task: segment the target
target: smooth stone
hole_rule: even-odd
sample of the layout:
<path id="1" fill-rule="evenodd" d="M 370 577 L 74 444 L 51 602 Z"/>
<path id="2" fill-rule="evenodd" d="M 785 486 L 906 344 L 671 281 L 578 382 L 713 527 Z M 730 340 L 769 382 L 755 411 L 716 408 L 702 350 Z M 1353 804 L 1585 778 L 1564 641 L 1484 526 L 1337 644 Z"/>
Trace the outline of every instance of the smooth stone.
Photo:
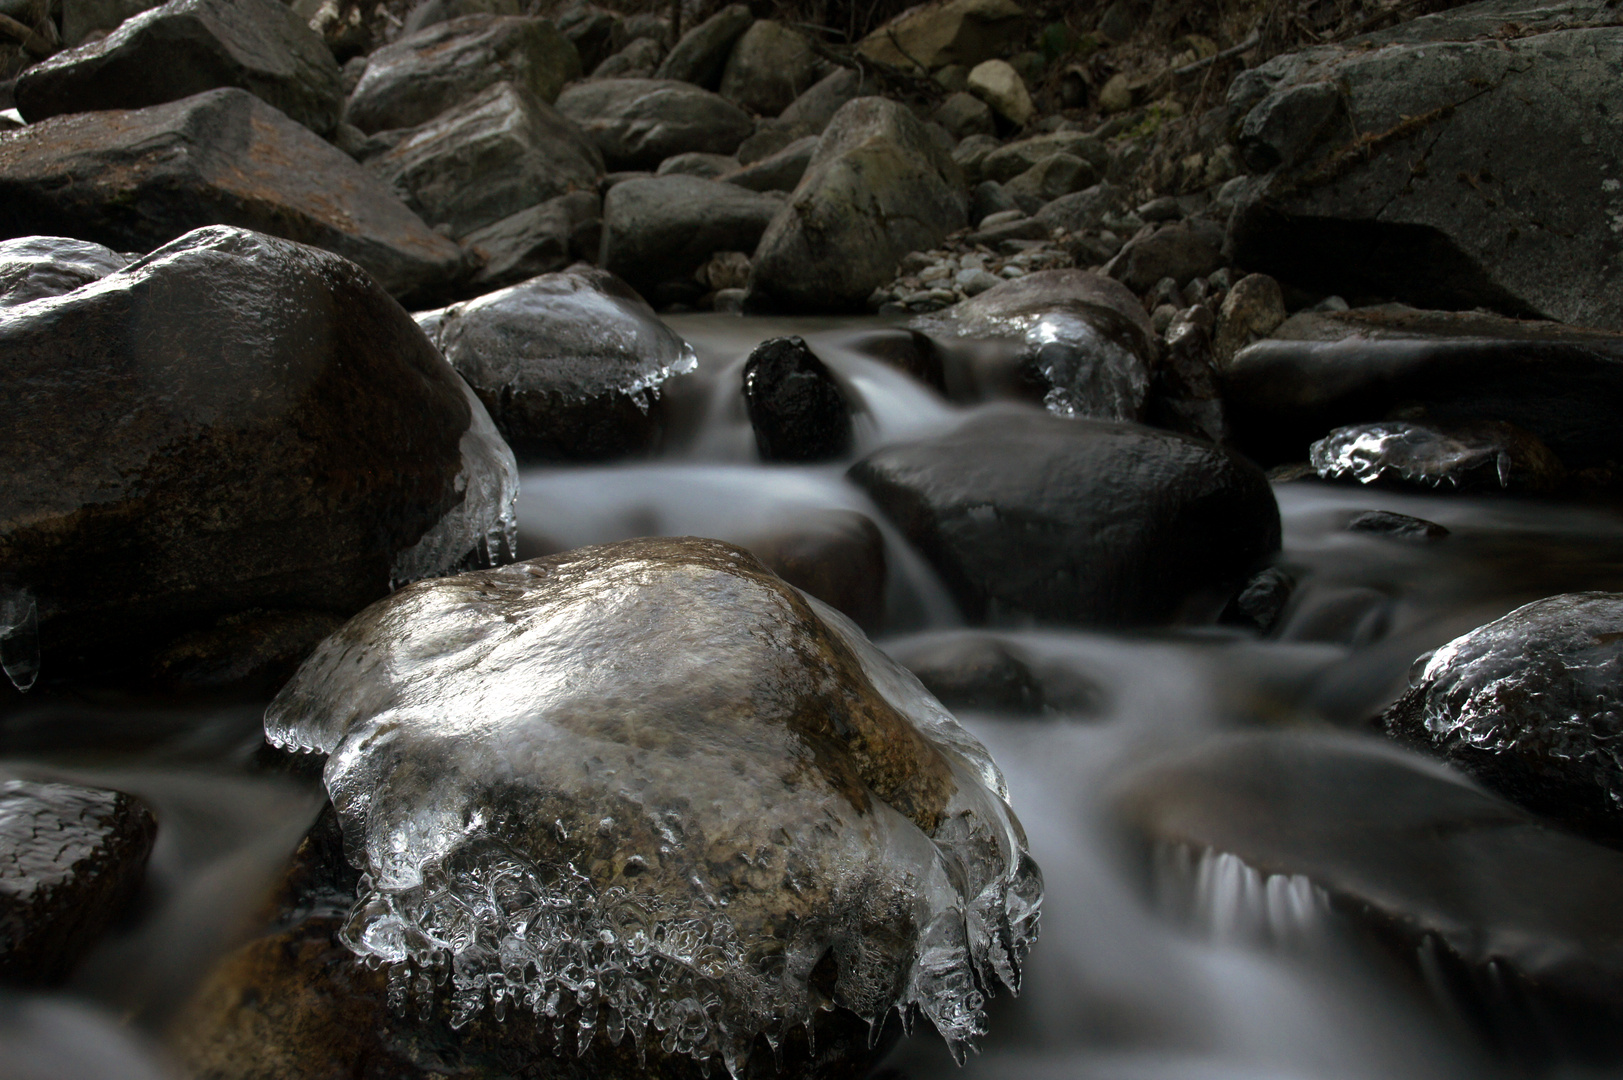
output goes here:
<path id="1" fill-rule="evenodd" d="M 971 632 L 946 636 L 930 635 L 891 651 L 897 661 L 907 667 L 934 696 L 950 709 L 1039 716 L 1047 706 L 1044 689 L 1024 651 L 990 634 Z"/>
<path id="2" fill-rule="evenodd" d="M 719 85 L 728 59 L 738 39 L 754 24 L 755 19 L 745 4 L 730 4 L 683 34 L 659 68 L 655 77 L 664 80 L 674 80 L 693 84 L 706 89 L 714 89 Z"/>
<path id="3" fill-rule="evenodd" d="M 1063 131 L 1043 134 L 991 147 L 980 165 L 983 178 L 1005 183 L 1058 154 L 1066 154 L 1086 162 L 1101 176 L 1108 165 L 1109 155 L 1102 142 L 1094 136 L 1076 132 Z"/>
<path id="4" fill-rule="evenodd" d="M 972 94 L 964 91 L 959 91 L 949 95 L 931 116 L 955 138 L 961 139 L 974 134 L 991 135 L 995 133 L 995 120 L 990 106 Z"/>
<path id="5" fill-rule="evenodd" d="M 810 462 L 839 458 L 848 453 L 852 440 L 852 420 L 845 394 L 831 372 L 800 337 L 773 338 L 754 348 L 743 369 L 742 392 L 760 457 L 768 461 Z"/>
<path id="6" fill-rule="evenodd" d="M 824 76 L 823 65 L 803 33 L 774 20 L 760 18 L 735 43 L 727 60 L 719 87 L 720 94 L 755 115 L 777 116 Z"/>
<path id="7" fill-rule="evenodd" d="M 606 58 L 591 70 L 590 77 L 594 79 L 623 78 L 653 78 L 664 55 L 664 51 L 658 42 L 650 38 L 638 38 L 620 51 Z"/>
<path id="8" fill-rule="evenodd" d="M 983 181 L 975 186 L 971 192 L 969 219 L 972 225 L 978 228 L 991 224 L 1001 224 L 1008 221 L 1018 220 L 1026 216 L 1002 185 L 994 181 Z M 995 215 L 1002 215 L 995 221 L 988 221 Z"/>
<path id="9" fill-rule="evenodd" d="M 1104 269 L 1106 274 L 1122 282 L 1135 293 L 1143 294 L 1163 278 L 1172 277 L 1180 286 L 1193 278 L 1206 276 L 1226 263 L 1222 253 L 1223 235 L 1221 228 L 1207 221 L 1197 219 L 1168 223 L 1147 234 L 1128 241 Z"/>
<path id="10" fill-rule="evenodd" d="M 1446 527 L 1431 521 L 1395 512 L 1378 510 L 1361 512 L 1348 521 L 1347 528 L 1350 532 L 1375 535 L 1399 541 L 1419 543 L 1430 543 L 1447 537 L 1451 533 Z"/>
<path id="11" fill-rule="evenodd" d="M 67 238 L 38 236 L 21 238 L 0 242 L 0 310 L 42 298 L 61 295 L 126 267 L 133 258 L 99 245 Z"/>
<path id="12" fill-rule="evenodd" d="M 716 179 L 739 168 L 737 159 L 726 155 L 702 153 L 683 153 L 664 160 L 656 171 L 656 175 L 663 176 L 675 174 L 693 176 L 705 179 Z"/>
<path id="13" fill-rule="evenodd" d="M 967 90 L 987 103 L 993 110 L 1018 127 L 1022 127 L 1035 115 L 1036 109 L 1026 85 L 1019 72 L 1005 60 L 989 59 L 975 66 L 969 73 L 966 85 Z"/>
<path id="14" fill-rule="evenodd" d="M 911 69 L 921 66 L 929 72 L 949 65 L 973 66 L 1011 50 L 1029 29 L 1025 13 L 1013 0 L 949 0 L 945 3 L 911 8 L 862 39 L 858 47 L 863 55 L 894 66 Z"/>
<path id="15" fill-rule="evenodd" d="M 62 0 L 61 7 L 62 39 L 70 46 L 78 45 L 93 31 L 113 31 L 126 20 L 147 10 L 160 6 L 162 0 Z"/>
<path id="16" fill-rule="evenodd" d="M 401 36 L 410 36 L 430 26 L 464 16 L 478 14 L 504 16 L 518 16 L 524 14 L 522 0 L 419 0 L 410 9 L 400 30 Z M 579 46 L 576 36 L 566 31 L 566 35 Z"/>
<path id="17" fill-rule="evenodd" d="M 664 282 L 689 278 L 718 251 L 753 251 L 784 203 L 779 195 L 754 192 L 724 182 L 674 174 L 627 181 L 612 188 L 605 199 L 601 265 L 647 293 Z"/>
<path id="18" fill-rule="evenodd" d="M 665 79 L 610 79 L 579 83 L 568 88 L 557 100 L 558 111 L 575 123 L 600 150 L 609 169 L 654 169 L 661 161 L 680 153 L 701 152 L 732 155 L 754 127 L 748 115 L 719 95 L 682 82 Z"/>
<path id="19" fill-rule="evenodd" d="M 1045 205 L 1060 197 L 1090 187 L 1098 181 L 1098 173 L 1088 162 L 1069 154 L 1060 153 L 1040 161 L 1024 172 L 1010 179 L 1003 185 L 1006 192 L 1018 202 L 1029 198 L 1037 201 L 1038 205 Z"/>
<path id="20" fill-rule="evenodd" d="M 558 28 L 576 48 L 583 71 L 592 71 L 609 56 L 624 48 L 629 41 L 624 20 L 620 15 L 589 4 L 570 4 L 554 12 L 553 17 Z M 415 31 L 408 20 L 407 33 Z M 519 10 L 499 14 L 520 14 Z"/>
<path id="21" fill-rule="evenodd" d="M 887 569 L 883 534 L 871 518 L 854 510 L 830 509 L 796 515 L 793 521 L 771 530 L 734 539 L 783 580 L 844 614 L 867 633 L 876 633 L 884 622 Z"/>
<path id="22" fill-rule="evenodd" d="M 548 200 L 463 236 L 463 242 L 483 263 L 469 282 L 469 287 L 489 292 L 543 274 L 561 270 L 579 260 L 595 258 L 600 247 L 602 199 L 590 191 L 576 191 Z"/>
<path id="23" fill-rule="evenodd" d="M 1225 296 L 1219 311 L 1216 336 L 1213 345 L 1215 361 L 1219 368 L 1226 368 L 1240 349 L 1273 333 L 1288 317 L 1282 291 L 1274 279 L 1262 274 L 1248 274 L 1234 283 Z"/>
<path id="24" fill-rule="evenodd" d="M 1122 189 L 1107 182 L 1102 182 L 1078 192 L 1062 196 L 1044 205 L 1035 216 L 1052 229 L 1062 229 L 1069 233 L 1077 234 L 1102 230 L 1106 218 L 1119 214 L 1125 208 L 1126 194 Z"/>
<path id="25" fill-rule="evenodd" d="M 803 177 L 815 152 L 819 140 L 817 136 L 804 136 L 772 154 L 716 178 L 753 191 L 793 191 Z"/>
<path id="26" fill-rule="evenodd" d="M 836 113 L 850 101 L 860 97 L 869 96 L 880 93 L 876 78 L 859 70 L 841 67 L 817 81 L 783 110 L 778 118 L 783 124 L 798 129 L 803 128 L 812 134 L 821 134 Z"/>
<path id="27" fill-rule="evenodd" d="M 1214 321 L 1208 309 L 1198 305 L 1176 312 L 1164 333 L 1164 347 L 1159 363 L 1153 371 L 1146 420 L 1152 424 L 1218 443 L 1227 442 L 1228 427 L 1213 356 L 1211 328 Z"/>
<path id="28" fill-rule="evenodd" d="M 1294 594 L 1297 582 L 1289 573 L 1277 567 L 1267 567 L 1255 574 L 1236 595 L 1220 616 L 1220 622 L 1248 626 L 1264 634 L 1270 633 L 1279 623 Z"/>

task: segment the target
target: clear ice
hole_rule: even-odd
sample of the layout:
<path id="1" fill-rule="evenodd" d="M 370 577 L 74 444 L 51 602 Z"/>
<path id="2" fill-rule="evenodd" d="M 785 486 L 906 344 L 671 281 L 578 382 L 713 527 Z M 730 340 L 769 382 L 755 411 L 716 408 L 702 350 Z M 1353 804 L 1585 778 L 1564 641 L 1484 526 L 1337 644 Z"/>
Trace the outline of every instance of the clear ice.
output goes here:
<path id="1" fill-rule="evenodd" d="M 958 1058 L 985 1030 L 985 999 L 999 983 L 1017 991 L 1021 964 L 1036 933 L 1043 888 L 998 770 L 983 747 L 907 672 L 881 653 L 844 617 L 768 575 L 745 551 L 711 540 L 630 541 L 409 586 L 364 612 L 320 647 L 266 712 L 267 737 L 278 747 L 329 754 L 324 776 L 362 884 L 342 939 L 368 965 L 389 965 L 392 1004 L 426 1013 L 442 1000 L 460 1026 L 488 1008 L 496 1019 L 547 1025 L 558 1047 L 585 1050 L 595 1035 L 723 1064 L 738 1076 L 759 1034 L 771 1047 L 838 1004 L 878 1027 L 890 1011 L 929 1018 Z"/>
<path id="2" fill-rule="evenodd" d="M 1469 474 L 1490 466 L 1501 488 L 1510 486 L 1513 462 L 1508 452 L 1488 439 L 1461 438 L 1424 425 L 1396 422 L 1354 425 L 1340 428 L 1310 446 L 1310 464 L 1318 475 L 1327 479 L 1350 479 L 1366 484 L 1381 480 L 1394 480 L 1440 488 L 1458 488 Z"/>
<path id="3" fill-rule="evenodd" d="M 0 666 L 17 690 L 25 693 L 32 688 L 40 672 L 41 662 L 37 602 L 27 589 L 0 584 Z"/>

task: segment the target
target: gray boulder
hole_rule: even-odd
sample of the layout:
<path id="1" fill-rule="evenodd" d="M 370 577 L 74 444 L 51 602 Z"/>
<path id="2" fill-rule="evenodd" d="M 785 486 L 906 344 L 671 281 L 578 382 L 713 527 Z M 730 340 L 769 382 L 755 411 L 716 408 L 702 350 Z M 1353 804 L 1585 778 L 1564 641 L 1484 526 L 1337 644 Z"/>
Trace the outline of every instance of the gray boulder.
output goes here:
<path id="1" fill-rule="evenodd" d="M 462 236 L 573 190 L 595 190 L 604 168 L 596 150 L 570 122 L 527 90 L 510 83 L 500 83 L 406 134 L 390 151 L 369 160 L 365 167 L 385 182 L 430 224 L 447 226 L 453 236 Z"/>
<path id="2" fill-rule="evenodd" d="M 737 159 L 725 155 L 692 152 L 673 156 L 660 163 L 655 175 L 663 176 L 675 174 L 701 177 L 707 179 L 714 179 L 737 170 L 739 166 Z"/>
<path id="3" fill-rule="evenodd" d="M 610 79 L 579 83 L 566 90 L 557 100 L 558 110 L 579 126 L 600 152 L 611 170 L 654 169 L 666 158 L 688 152 L 732 154 L 753 129 L 753 122 L 746 113 L 719 95 L 682 82 L 665 79 Z"/>
<path id="4" fill-rule="evenodd" d="M 803 34 L 773 20 L 757 20 L 736 42 L 727 61 L 719 88 L 720 94 L 756 115 L 777 116 L 823 76 L 822 65 Z"/>
<path id="5" fill-rule="evenodd" d="M 991 150 L 981 162 L 980 171 L 982 178 L 1005 183 L 1057 154 L 1067 154 L 1085 161 L 1098 176 L 1103 176 L 1109 164 L 1109 152 L 1100 140 L 1088 134 L 1062 131 L 1039 135 L 1006 144 Z"/>
<path id="6" fill-rule="evenodd" d="M 1202 218 L 1169 223 L 1130 240 L 1105 267 L 1105 273 L 1121 282 L 1138 295 L 1146 293 L 1163 279 L 1172 278 L 1180 287 L 1196 277 L 1206 277 L 1226 264 L 1223 254 L 1223 230 L 1218 226 Z"/>
<path id="7" fill-rule="evenodd" d="M 401 28 L 402 36 L 414 34 L 430 26 L 463 16 L 477 14 L 511 16 L 523 15 L 524 4 L 519 0 L 419 0 L 410 9 Z"/>
<path id="8" fill-rule="evenodd" d="M 60 114 L 158 105 L 224 86 L 245 89 L 323 136 L 336 129 L 343 103 L 339 68 L 322 39 L 278 0 L 175 0 L 126 22 L 102 40 L 60 53 L 28 68 L 18 79 L 15 92 L 18 110 L 30 122 Z"/>
<path id="9" fill-rule="evenodd" d="M 624 182 L 611 189 L 605 199 L 602 265 L 644 292 L 652 292 L 656 285 L 678 279 L 687 279 L 717 251 L 753 251 L 783 204 L 782 196 L 754 192 L 729 184 L 692 176 L 668 175 Z"/>
<path id="10" fill-rule="evenodd" d="M 573 3 L 556 10 L 553 16 L 559 30 L 575 45 L 584 71 L 593 70 L 609 56 L 624 47 L 628 41 L 623 19 L 615 13 L 586 3 Z"/>
<path id="11" fill-rule="evenodd" d="M 713 90 L 719 85 L 728 58 L 736 42 L 756 21 L 745 4 L 732 4 L 686 32 L 674 46 L 657 71 L 657 78 L 685 82 Z"/>
<path id="12" fill-rule="evenodd" d="M 430 294 L 443 290 L 463 272 L 463 254 L 456 244 L 435 233 L 381 183 L 346 155 L 244 90 L 223 89 L 140 110 L 89 113 L 55 117 L 0 136 L 0 237 L 70 235 L 124 251 L 147 251 L 204 224 L 223 223 L 262 231 L 330 250 L 360 265 L 397 297 Z"/>
<path id="13" fill-rule="evenodd" d="M 1105 181 L 1083 190 L 1059 197 L 1043 206 L 1034 216 L 1050 229 L 1062 229 L 1071 233 L 1084 233 L 1100 229 L 1105 218 L 1122 213 L 1127 209 L 1127 193 L 1121 188 Z"/>
<path id="14" fill-rule="evenodd" d="M 802 128 L 813 134 L 821 134 L 836 113 L 850 101 L 859 97 L 875 95 L 879 92 L 876 80 L 860 71 L 842 67 L 823 77 L 782 110 L 779 118 L 784 124 Z"/>
<path id="15" fill-rule="evenodd" d="M 1282 56 L 1240 76 L 1229 89 L 1229 108 L 1240 124 L 1243 152 L 1254 167 L 1272 168 L 1264 185 L 1234 213 L 1230 228 L 1235 262 L 1321 294 L 1389 296 L 1423 307 L 1462 309 L 1483 306 L 1513 315 L 1538 315 L 1576 324 L 1623 330 L 1623 295 L 1615 227 L 1623 211 L 1623 143 L 1595 110 L 1571 108 L 1572 101 L 1610 102 L 1623 55 L 1623 13 L 1612 6 L 1550 0 L 1487 0 L 1337 45 Z M 1516 25 L 1514 35 L 1481 31 L 1489 25 Z"/>
<path id="16" fill-rule="evenodd" d="M 804 136 L 779 151 L 718 177 L 728 183 L 756 191 L 793 191 L 803 177 L 814 154 L 819 140 L 817 136 Z"/>
<path id="17" fill-rule="evenodd" d="M 469 287 L 483 292 L 507 286 L 543 274 L 560 270 L 579 260 L 597 258 L 601 233 L 602 200 L 592 191 L 575 191 L 543 202 L 467 234 L 461 240 L 483 263 L 470 280 Z"/>
<path id="18" fill-rule="evenodd" d="M 579 58 L 572 43 L 547 20 L 474 14 L 436 24 L 374 51 L 346 109 L 344 120 L 365 132 L 414 127 L 474 98 L 496 83 L 507 82 L 525 89 L 545 103 L 555 102 L 564 84 L 580 74 Z"/>
<path id="19" fill-rule="evenodd" d="M 755 304 L 789 310 L 861 310 L 873 289 L 892 279 L 897 261 L 908 252 L 935 248 L 949 233 L 966 225 L 967 201 L 960 170 L 907 109 L 881 97 L 854 99 L 840 110 L 821 138 L 803 179 L 762 240 L 753 263 L 750 290 Z"/>
<path id="20" fill-rule="evenodd" d="M 653 77 L 664 53 L 658 42 L 650 38 L 638 38 L 621 50 L 607 57 L 590 71 L 592 79 L 619 78 L 642 78 Z"/>

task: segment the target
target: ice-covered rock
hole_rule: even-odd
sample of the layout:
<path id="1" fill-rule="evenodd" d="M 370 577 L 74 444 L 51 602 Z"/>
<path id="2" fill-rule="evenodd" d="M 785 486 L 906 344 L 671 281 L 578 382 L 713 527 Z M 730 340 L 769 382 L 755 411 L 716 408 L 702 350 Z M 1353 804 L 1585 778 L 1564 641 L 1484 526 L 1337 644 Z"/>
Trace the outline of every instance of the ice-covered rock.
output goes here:
<path id="1" fill-rule="evenodd" d="M 597 1033 L 648 1055 L 722 1061 L 738 1075 L 758 1034 L 775 1047 L 839 1007 L 876 1025 L 891 1011 L 928 1017 L 958 1054 L 985 1029 L 984 999 L 999 982 L 1016 989 L 1021 961 L 1034 935 L 1042 885 L 995 764 L 930 695 L 841 616 L 770 575 L 747 552 L 715 540 L 631 540 L 412 586 L 368 609 L 322 645 L 267 711 L 266 733 L 279 747 L 328 753 L 325 777 L 361 887 L 341 940 L 368 965 L 389 965 L 392 1000 L 464 1025 L 490 1015 L 587 1052 Z"/>
<path id="2" fill-rule="evenodd" d="M 1566 471 L 1554 454 L 1537 438 L 1506 423 L 1492 422 L 1464 425 L 1440 425 L 1403 421 L 1389 421 L 1340 427 L 1310 447 L 1310 464 L 1322 478 L 1446 490 L 1507 490 L 1538 491 L 1553 488 L 1563 477 Z"/>

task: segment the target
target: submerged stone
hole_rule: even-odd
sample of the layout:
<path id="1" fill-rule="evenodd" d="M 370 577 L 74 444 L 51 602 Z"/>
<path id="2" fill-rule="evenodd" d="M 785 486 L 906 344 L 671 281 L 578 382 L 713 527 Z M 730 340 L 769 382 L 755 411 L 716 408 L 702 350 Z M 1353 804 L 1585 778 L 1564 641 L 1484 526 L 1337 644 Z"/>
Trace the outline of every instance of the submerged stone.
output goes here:
<path id="1" fill-rule="evenodd" d="M 627 1039 L 656 1066 L 662 1058 L 721 1059 L 738 1075 L 758 1034 L 774 1045 L 835 1009 L 877 1023 L 893 1010 L 926 1016 L 958 1052 L 984 1030 L 984 998 L 1000 982 L 1014 989 L 1040 904 L 1041 881 L 990 757 L 922 688 L 839 615 L 783 584 L 739 547 L 684 538 L 625 541 L 409 587 L 364 612 L 321 646 L 266 712 L 266 734 L 278 747 L 327 753 L 326 782 L 343 829 L 345 855 L 363 876 L 341 941 L 361 960 L 390 966 L 391 992 L 399 1007 L 448 1008 L 457 1027 L 489 1013 L 530 1039 L 548 1024 L 561 1043 L 618 1047 Z"/>
<path id="2" fill-rule="evenodd" d="M 1441 490 L 1474 490 L 1545 491 L 1557 486 L 1566 472 L 1552 452 L 1535 437 L 1506 423 L 1442 426 L 1420 423 L 1391 421 L 1342 427 L 1310 446 L 1310 463 L 1321 478 Z"/>

